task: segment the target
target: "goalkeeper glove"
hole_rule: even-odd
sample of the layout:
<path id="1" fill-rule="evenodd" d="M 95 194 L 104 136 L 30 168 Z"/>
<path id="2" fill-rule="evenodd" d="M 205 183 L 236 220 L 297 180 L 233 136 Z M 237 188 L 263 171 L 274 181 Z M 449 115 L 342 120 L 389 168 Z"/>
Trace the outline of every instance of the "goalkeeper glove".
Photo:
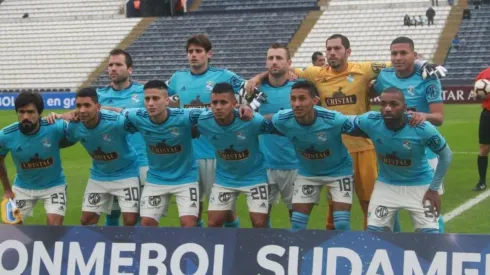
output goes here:
<path id="1" fill-rule="evenodd" d="M 266 95 L 262 92 L 261 92 L 256 88 L 254 88 L 253 92 L 251 95 L 246 92 L 245 87 L 246 83 L 244 83 L 240 89 L 239 92 L 239 96 L 246 101 L 248 105 L 253 109 L 251 110 L 257 111 L 262 103 L 266 102 Z"/>
<path id="2" fill-rule="evenodd" d="M 22 222 L 22 215 L 16 204 L 16 203 L 15 199 L 4 198 L 1 203 L 2 219 L 3 223 L 8 224 L 18 224 Z"/>
<path id="3" fill-rule="evenodd" d="M 445 78 L 448 72 L 447 69 L 440 65 L 429 63 L 428 61 L 424 60 L 416 60 L 415 63 L 421 70 L 422 72 L 422 77 L 424 80 L 428 78 L 432 79 Z"/>

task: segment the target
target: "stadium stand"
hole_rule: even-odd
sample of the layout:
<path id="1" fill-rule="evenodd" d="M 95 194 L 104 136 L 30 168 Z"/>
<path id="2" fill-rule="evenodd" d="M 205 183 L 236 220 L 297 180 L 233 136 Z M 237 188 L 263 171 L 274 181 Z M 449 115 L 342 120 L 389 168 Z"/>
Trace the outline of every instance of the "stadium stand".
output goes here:
<path id="1" fill-rule="evenodd" d="M 450 73 L 446 82 L 450 82 L 462 84 L 471 84 L 474 80 L 477 74 L 490 66 L 490 57 L 488 54 L 490 42 L 490 6 L 486 5 L 481 6 L 480 9 L 475 9 L 473 5 L 470 5 L 471 19 L 467 20 L 463 20 L 459 30 L 458 35 L 462 42 L 459 49 L 451 48 L 448 54 L 445 65 L 449 69 Z"/>
<path id="2" fill-rule="evenodd" d="M 416 44 L 416 50 L 427 59 L 431 60 L 437 47 L 438 41 L 447 19 L 450 9 L 444 1 L 440 1 L 440 6 L 434 7 L 436 14 L 433 26 L 426 26 L 427 19 L 425 14 L 430 2 L 426 0 L 412 0 L 408 1 L 400 0 L 332 0 L 316 24 L 296 52 L 293 58 L 293 65 L 300 67 L 305 67 L 311 65 L 311 54 L 316 51 L 325 51 L 325 39 L 336 32 L 346 35 L 351 41 L 352 54 L 350 58 L 351 61 L 384 61 L 389 60 L 389 45 L 393 39 L 399 36 L 410 36 Z M 422 15 L 425 20 L 425 26 L 410 27 L 402 25 L 405 14 L 418 17 Z"/>
<path id="3" fill-rule="evenodd" d="M 2 70 L 0 77 L 0 92 L 12 92 L 22 90 L 58 91 L 75 90 L 106 57 L 108 52 L 118 45 L 136 29 L 142 19 L 127 19 L 120 14 L 121 0 L 72 0 L 68 1 L 54 0 L 6 0 L 0 6 L 0 22 L 3 26 L 0 30 L 0 62 Z M 22 13 L 29 13 L 29 18 L 22 18 Z"/>
<path id="4" fill-rule="evenodd" d="M 204 0 L 200 6 L 199 10 L 209 11 L 212 10 L 216 11 L 229 10 L 247 10 L 254 9 L 252 10 L 263 9 L 282 9 L 309 8 L 311 9 L 316 7 L 318 1 L 314 0 L 251 0 L 242 0 L 238 1 L 230 0 Z"/>
<path id="5" fill-rule="evenodd" d="M 160 79 L 168 79 L 175 71 L 187 68 L 187 63 L 185 51 L 185 42 L 190 36 L 200 33 L 208 34 L 213 44 L 212 66 L 221 67 L 231 70 L 245 78 L 249 78 L 265 69 L 265 53 L 269 46 L 276 41 L 287 45 L 307 14 L 307 11 L 257 11 L 237 12 L 192 14 L 187 16 L 159 18 L 152 23 L 147 29 L 127 50 L 133 55 L 135 66 L 132 78 L 139 80 Z M 104 72 L 92 85 L 97 86 L 107 85 L 110 81 Z"/>

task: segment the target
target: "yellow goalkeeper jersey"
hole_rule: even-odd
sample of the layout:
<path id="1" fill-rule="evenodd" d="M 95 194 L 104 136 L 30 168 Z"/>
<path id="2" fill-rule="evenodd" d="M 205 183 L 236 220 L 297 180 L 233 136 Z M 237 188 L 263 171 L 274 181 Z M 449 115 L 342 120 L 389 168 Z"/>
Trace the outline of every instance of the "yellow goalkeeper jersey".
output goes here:
<path id="1" fill-rule="evenodd" d="M 370 110 L 369 89 L 369 85 L 370 81 L 376 78 L 379 73 L 383 68 L 391 66 L 390 62 L 385 63 L 373 62 L 349 62 L 348 67 L 345 71 L 340 73 L 334 72 L 329 66 L 328 68 L 312 66 L 305 69 L 295 69 L 296 74 L 301 78 L 305 79 L 314 83 L 318 89 L 322 106 L 329 109 L 335 110 L 347 115 L 360 115 Z M 358 137 L 354 137 L 343 135 L 343 141 L 350 153 L 374 149 L 372 142 L 368 139 Z"/>

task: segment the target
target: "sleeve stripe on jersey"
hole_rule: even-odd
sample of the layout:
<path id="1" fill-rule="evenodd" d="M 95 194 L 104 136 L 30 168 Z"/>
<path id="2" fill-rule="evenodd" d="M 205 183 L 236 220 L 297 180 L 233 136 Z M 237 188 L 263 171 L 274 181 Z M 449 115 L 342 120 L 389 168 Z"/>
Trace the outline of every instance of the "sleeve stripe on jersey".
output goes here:
<path id="1" fill-rule="evenodd" d="M 335 114 L 333 113 L 322 112 L 318 112 L 317 115 L 318 117 L 323 118 L 330 120 L 334 120 L 335 118 Z"/>
<path id="2" fill-rule="evenodd" d="M 101 114 L 101 119 L 109 121 L 116 121 L 118 117 L 117 115 L 107 114 Z"/>
<path id="3" fill-rule="evenodd" d="M 416 128 L 423 130 L 425 129 L 426 125 L 425 123 L 421 123 L 423 124 L 416 125 Z"/>
<path id="4" fill-rule="evenodd" d="M 279 120 L 286 120 L 291 118 L 294 117 L 294 113 L 293 111 L 289 111 L 286 113 L 279 114 L 278 119 Z"/>
<path id="5" fill-rule="evenodd" d="M 7 128 L 6 128 L 2 131 L 4 131 L 4 134 L 8 134 L 16 131 L 19 130 L 19 126 L 20 125 L 16 124 L 11 126 Z"/>
<path id="6" fill-rule="evenodd" d="M 184 111 L 183 109 L 171 109 L 170 113 L 169 111 L 169 116 L 174 116 L 181 115 L 185 112 Z"/>
<path id="7" fill-rule="evenodd" d="M 381 114 L 369 114 L 368 117 L 368 119 L 377 120 L 382 120 L 383 118 Z"/>
<path id="8" fill-rule="evenodd" d="M 205 114 L 200 116 L 199 119 L 200 120 L 205 120 L 209 119 L 214 118 L 214 114 L 212 113 L 208 113 L 210 114 Z"/>
<path id="9" fill-rule="evenodd" d="M 447 145 L 447 143 L 446 141 L 442 147 L 441 145 L 441 148 L 434 153 L 438 153 L 445 149 Z"/>

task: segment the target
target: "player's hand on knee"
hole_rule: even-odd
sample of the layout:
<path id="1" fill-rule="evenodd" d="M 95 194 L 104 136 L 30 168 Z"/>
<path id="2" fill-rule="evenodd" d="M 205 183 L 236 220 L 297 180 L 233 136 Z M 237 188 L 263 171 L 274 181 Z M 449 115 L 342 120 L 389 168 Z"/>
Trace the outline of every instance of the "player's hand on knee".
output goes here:
<path id="1" fill-rule="evenodd" d="M 430 211 L 438 218 L 441 212 L 441 205 L 440 196 L 438 191 L 431 190 L 429 189 L 425 194 L 423 198 L 423 205 L 426 206 L 428 201 L 430 205 Z"/>
<path id="2" fill-rule="evenodd" d="M 427 116 L 425 113 L 410 111 L 408 111 L 408 114 L 411 115 L 409 122 L 410 125 L 412 126 L 416 126 L 425 122 L 427 118 Z"/>
<path id="3" fill-rule="evenodd" d="M 241 120 L 248 121 L 252 119 L 253 119 L 254 115 L 254 111 L 250 107 L 246 106 L 240 106 L 239 109 L 239 116 Z"/>

